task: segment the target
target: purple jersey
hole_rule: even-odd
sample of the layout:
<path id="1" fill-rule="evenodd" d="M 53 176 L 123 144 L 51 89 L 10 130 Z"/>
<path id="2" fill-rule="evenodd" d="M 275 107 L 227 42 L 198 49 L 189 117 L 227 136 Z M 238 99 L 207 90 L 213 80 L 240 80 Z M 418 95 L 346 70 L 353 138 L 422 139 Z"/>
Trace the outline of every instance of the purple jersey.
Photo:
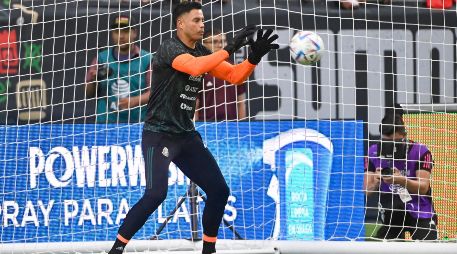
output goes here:
<path id="1" fill-rule="evenodd" d="M 416 179 L 416 170 L 426 170 L 431 172 L 433 164 L 433 161 L 431 153 L 425 145 L 411 141 L 409 142 L 406 160 L 394 160 L 392 166 L 392 159 L 386 159 L 378 157 L 378 144 L 372 145 L 369 149 L 368 153 L 367 170 L 370 171 L 375 172 L 376 168 L 381 168 L 394 167 L 400 170 L 401 174 L 409 178 Z M 412 200 L 407 202 L 406 208 L 413 218 L 432 218 L 435 212 L 433 207 L 433 203 L 431 197 L 431 188 L 426 195 L 419 195 L 410 193 Z M 399 184 L 388 184 L 382 181 L 381 182 L 380 189 L 381 193 L 397 193 L 398 188 L 402 188 Z"/>

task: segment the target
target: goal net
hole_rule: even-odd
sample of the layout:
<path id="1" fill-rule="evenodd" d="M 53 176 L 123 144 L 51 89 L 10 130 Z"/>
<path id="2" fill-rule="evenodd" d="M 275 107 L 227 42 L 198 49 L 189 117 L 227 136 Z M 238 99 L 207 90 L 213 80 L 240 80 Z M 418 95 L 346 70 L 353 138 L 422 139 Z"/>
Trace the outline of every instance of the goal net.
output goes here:
<path id="1" fill-rule="evenodd" d="M 457 159 L 456 113 L 457 93 L 456 43 L 457 21 L 454 10 L 426 8 L 423 1 L 395 1 L 391 4 L 370 0 L 356 8 L 342 9 L 343 2 L 293 0 L 228 1 L 202 0 L 206 31 L 212 36 L 222 32 L 228 40 L 249 23 L 276 30 L 280 48 L 264 57 L 244 85 L 236 87 L 205 77 L 198 100 L 196 128 L 217 161 L 231 190 L 218 236 L 218 250 L 244 253 L 248 250 L 254 253 L 336 253 L 346 251 L 353 253 L 391 251 L 402 253 L 422 253 L 438 248 L 449 254 L 457 248 L 457 175 L 454 170 Z M 6 0 L 0 2 L 0 182 L 0 253 L 56 253 L 108 251 L 120 225 L 131 207 L 141 198 L 146 184 L 141 138 L 145 106 L 139 97 L 148 93 L 152 59 L 160 43 L 174 34 L 171 11 L 179 1 L 165 0 Z M 369 146 L 381 139 L 379 125 L 387 109 L 391 109 L 395 103 L 403 104 L 406 112 L 404 118 L 409 138 L 427 145 L 433 155 L 434 163 L 431 179 L 432 198 L 438 220 L 438 243 L 379 243 L 376 232 L 382 225 L 378 211 L 379 195 L 366 197 L 364 189 L 365 160 Z M 199 251 L 201 241 L 202 233 L 201 217 L 206 193 L 191 187 L 190 182 L 175 165 L 170 164 L 167 199 L 134 237 L 128 251 Z M 319 63 L 308 66 L 297 64 L 290 56 L 288 45 L 290 38 L 299 30 L 313 31 L 323 39 L 325 50 Z M 234 63 L 243 61 L 250 52 L 244 47 L 229 60 Z M 117 29 L 113 29 L 113 21 L 126 26 L 130 40 Z M 129 18 L 123 24 L 120 16 Z M 120 48 L 129 45 L 126 52 Z"/>

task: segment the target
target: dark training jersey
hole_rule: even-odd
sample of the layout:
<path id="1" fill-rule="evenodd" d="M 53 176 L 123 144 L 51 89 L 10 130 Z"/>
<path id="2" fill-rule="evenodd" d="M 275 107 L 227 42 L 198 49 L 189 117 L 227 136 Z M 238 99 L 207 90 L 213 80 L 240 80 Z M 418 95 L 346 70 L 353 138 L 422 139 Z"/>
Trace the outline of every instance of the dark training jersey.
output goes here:
<path id="1" fill-rule="evenodd" d="M 195 57 L 204 56 L 212 53 L 197 41 L 195 49 L 191 49 L 184 44 L 177 38 L 172 38 L 164 41 L 159 47 L 153 59 L 153 71 L 151 83 L 151 95 L 147 107 L 147 112 L 144 129 L 154 132 L 176 134 L 183 134 L 194 131 L 195 128 L 192 120 L 194 116 L 197 96 L 199 91 L 202 87 L 203 79 L 204 75 L 192 76 L 186 73 L 178 71 L 172 67 L 173 60 L 179 55 L 188 53 Z"/>

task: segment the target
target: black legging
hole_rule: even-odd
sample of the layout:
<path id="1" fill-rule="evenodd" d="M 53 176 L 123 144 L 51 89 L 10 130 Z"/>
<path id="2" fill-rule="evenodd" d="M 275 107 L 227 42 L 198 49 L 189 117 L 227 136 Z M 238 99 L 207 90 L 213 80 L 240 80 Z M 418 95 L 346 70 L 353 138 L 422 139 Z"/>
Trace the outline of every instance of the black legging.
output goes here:
<path id="1" fill-rule="evenodd" d="M 438 240 L 437 223 L 437 219 L 436 215 L 431 218 L 422 218 L 420 219 L 412 217 L 408 211 L 401 210 L 393 212 L 389 209 L 384 210 L 383 224 L 379 229 L 376 234 L 376 238 L 383 239 L 404 239 L 406 231 L 410 232 L 411 238 L 414 240 Z"/>
<path id="2" fill-rule="evenodd" d="M 130 240 L 133 236 L 145 223 L 148 218 L 166 198 L 168 187 L 168 171 L 170 162 L 174 162 L 185 175 L 205 192 L 207 196 L 202 221 L 204 235 L 211 237 L 216 237 L 225 208 L 229 194 L 229 189 L 221 172 L 214 158 L 208 149 L 204 145 L 200 136 L 196 131 L 183 136 L 173 136 L 166 134 L 156 133 L 147 130 L 143 131 L 142 146 L 145 163 L 146 189 L 143 197 L 131 208 L 119 229 L 118 233 L 125 239 Z"/>

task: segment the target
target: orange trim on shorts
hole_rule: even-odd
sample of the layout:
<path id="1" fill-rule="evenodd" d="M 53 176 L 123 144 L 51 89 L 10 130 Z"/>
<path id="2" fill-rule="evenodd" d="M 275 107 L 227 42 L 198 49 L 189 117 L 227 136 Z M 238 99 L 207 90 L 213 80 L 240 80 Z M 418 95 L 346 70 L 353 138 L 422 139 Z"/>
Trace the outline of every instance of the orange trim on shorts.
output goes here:
<path id="1" fill-rule="evenodd" d="M 216 243 L 215 242 L 217 241 L 217 237 L 211 237 L 204 234 L 203 235 L 203 241 L 208 242 Z"/>
<path id="2" fill-rule="evenodd" d="M 117 238 L 118 240 L 126 244 L 130 241 L 129 240 L 123 237 L 119 234 L 118 233 Z"/>

